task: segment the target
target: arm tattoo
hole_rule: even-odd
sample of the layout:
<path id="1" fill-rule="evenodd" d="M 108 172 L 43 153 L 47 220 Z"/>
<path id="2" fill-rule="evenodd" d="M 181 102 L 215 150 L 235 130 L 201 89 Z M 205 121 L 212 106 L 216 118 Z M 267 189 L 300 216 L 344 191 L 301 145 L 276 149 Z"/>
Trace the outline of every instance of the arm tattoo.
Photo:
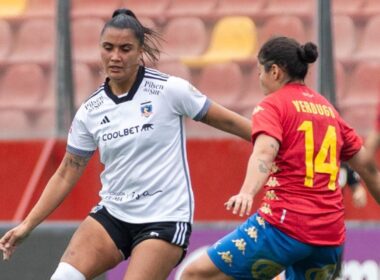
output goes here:
<path id="1" fill-rule="evenodd" d="M 75 169 L 78 170 L 86 166 L 88 162 L 90 159 L 90 157 L 82 157 L 74 155 L 70 155 L 70 156 L 65 157 L 64 162 L 64 166 L 66 167 L 70 167 Z"/>
<path id="2" fill-rule="evenodd" d="M 260 172 L 263 173 L 268 173 L 270 169 L 268 167 L 265 161 L 261 159 L 258 159 L 259 163 L 258 167 Z"/>
<path id="3" fill-rule="evenodd" d="M 271 143 L 270 146 L 273 150 L 273 157 L 275 158 L 278 152 L 279 148 L 279 146 L 275 144 Z"/>
<path id="4" fill-rule="evenodd" d="M 367 170 L 371 175 L 376 175 L 377 173 L 377 169 L 376 164 L 372 163 L 368 165 Z"/>

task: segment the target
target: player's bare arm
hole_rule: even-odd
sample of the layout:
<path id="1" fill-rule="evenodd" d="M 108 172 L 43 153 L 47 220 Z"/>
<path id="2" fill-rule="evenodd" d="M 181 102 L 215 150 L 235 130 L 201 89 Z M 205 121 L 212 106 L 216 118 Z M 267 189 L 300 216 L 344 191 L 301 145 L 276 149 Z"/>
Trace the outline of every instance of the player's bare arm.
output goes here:
<path id="1" fill-rule="evenodd" d="M 233 196 L 225 203 L 227 210 L 233 209 L 233 214 L 239 213 L 240 216 L 249 215 L 252 207 L 254 197 L 266 182 L 271 171 L 273 162 L 277 155 L 279 147 L 278 141 L 274 138 L 265 134 L 261 134 L 256 139 L 253 151 L 249 160 L 245 179 L 239 194 Z"/>
<path id="2" fill-rule="evenodd" d="M 212 102 L 208 111 L 204 117 L 201 121 L 207 124 L 216 128 L 235 135 L 240 137 L 248 141 L 252 140 L 251 139 L 251 125 L 250 120 L 214 102 Z"/>
<path id="3" fill-rule="evenodd" d="M 80 157 L 69 153 L 66 153 L 59 167 L 47 184 L 40 198 L 27 217 L 17 226 L 6 233 L 0 240 L 0 250 L 3 251 L 3 257 L 6 261 L 10 258 L 14 251 L 16 246 L 22 242 L 35 227 L 39 224 L 58 207 L 75 185 L 87 165 L 89 158 Z"/>
<path id="4" fill-rule="evenodd" d="M 50 214 L 55 209 L 56 209 L 72 189 L 82 174 L 89 160 L 89 157 L 82 157 L 66 152 L 66 153 L 60 165 L 55 173 L 51 178 L 45 188 L 38 202 L 27 217 L 24 222 L 30 223 L 32 229 Z"/>
<path id="5" fill-rule="evenodd" d="M 365 184 L 372 195 L 376 200 L 379 205 L 380 203 L 380 174 L 377 168 L 376 163 L 374 157 L 369 156 L 367 151 L 363 146 L 360 151 L 352 158 L 348 161 L 351 167 L 357 172 L 358 172 L 362 179 L 364 180 Z"/>
<path id="6" fill-rule="evenodd" d="M 376 151 L 379 149 L 380 145 L 380 133 L 375 130 L 374 130 L 369 133 L 365 140 L 365 146 L 368 152 L 368 156 L 371 157 L 375 157 Z"/>

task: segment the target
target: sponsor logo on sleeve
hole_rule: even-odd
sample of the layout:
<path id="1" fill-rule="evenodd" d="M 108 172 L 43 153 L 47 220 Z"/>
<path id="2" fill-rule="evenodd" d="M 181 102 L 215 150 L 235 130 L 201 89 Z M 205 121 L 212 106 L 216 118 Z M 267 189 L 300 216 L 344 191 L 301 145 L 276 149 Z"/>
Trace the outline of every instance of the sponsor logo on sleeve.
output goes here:
<path id="1" fill-rule="evenodd" d="M 105 100 L 103 96 L 100 96 L 96 98 L 92 98 L 86 102 L 84 106 L 87 111 L 90 112 L 95 111 L 93 110 L 99 109 L 104 102 Z"/>

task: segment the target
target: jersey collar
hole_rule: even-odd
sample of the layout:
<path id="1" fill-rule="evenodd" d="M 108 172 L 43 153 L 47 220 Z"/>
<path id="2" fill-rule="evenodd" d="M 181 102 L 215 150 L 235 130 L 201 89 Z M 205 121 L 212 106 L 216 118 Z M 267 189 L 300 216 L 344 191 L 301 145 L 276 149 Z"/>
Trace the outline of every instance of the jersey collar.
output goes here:
<path id="1" fill-rule="evenodd" d="M 109 80 L 108 76 L 105 81 L 104 88 L 106 95 L 117 104 L 132 100 L 136 93 L 144 77 L 145 69 L 145 67 L 141 66 L 140 66 L 134 83 L 126 96 L 120 98 L 113 93 L 111 88 L 109 85 L 110 78 Z"/>

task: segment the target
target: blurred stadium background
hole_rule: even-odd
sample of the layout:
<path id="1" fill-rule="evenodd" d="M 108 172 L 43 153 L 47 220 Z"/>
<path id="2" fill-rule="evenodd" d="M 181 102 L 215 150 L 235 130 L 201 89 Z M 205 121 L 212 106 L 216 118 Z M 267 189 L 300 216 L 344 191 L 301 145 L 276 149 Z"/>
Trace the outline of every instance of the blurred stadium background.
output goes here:
<path id="1" fill-rule="evenodd" d="M 258 84 L 256 65 L 256 55 L 261 43 L 274 34 L 291 36 L 303 43 L 309 40 L 317 42 L 322 52 L 322 64 L 313 66 L 307 79 L 309 85 L 324 92 L 336 105 L 345 119 L 365 138 L 374 125 L 380 88 L 380 0 L 330 0 L 309 0 L 58 0 L 0 0 L 0 234 L 22 219 L 36 201 L 48 179 L 57 167 L 65 151 L 65 139 L 73 114 L 83 100 L 103 82 L 104 75 L 100 66 L 98 43 L 100 30 L 115 8 L 128 7 L 135 12 L 143 24 L 153 27 L 162 34 L 165 41 L 160 62 L 156 65 L 147 65 L 188 80 L 212 99 L 237 112 L 249 117 L 254 106 L 262 98 Z M 242 181 L 251 147 L 248 143 L 189 120 L 187 129 L 188 139 L 188 155 L 196 201 L 195 227 L 189 253 L 211 243 L 240 221 L 224 210 L 223 203 L 230 195 L 238 190 Z M 98 176 L 102 168 L 95 154 L 78 185 L 57 211 L 42 225 L 35 230 L 9 263 L 0 262 L 0 280 L 26 279 L 30 280 L 47 279 L 54 270 L 73 231 L 95 203 L 100 186 Z M 344 280 L 380 280 L 380 210 L 371 197 L 365 209 L 358 210 L 353 207 L 349 190 L 343 189 L 345 199 L 348 233 L 344 266 Z M 121 278 L 125 263 L 97 279 L 117 280 Z"/>

